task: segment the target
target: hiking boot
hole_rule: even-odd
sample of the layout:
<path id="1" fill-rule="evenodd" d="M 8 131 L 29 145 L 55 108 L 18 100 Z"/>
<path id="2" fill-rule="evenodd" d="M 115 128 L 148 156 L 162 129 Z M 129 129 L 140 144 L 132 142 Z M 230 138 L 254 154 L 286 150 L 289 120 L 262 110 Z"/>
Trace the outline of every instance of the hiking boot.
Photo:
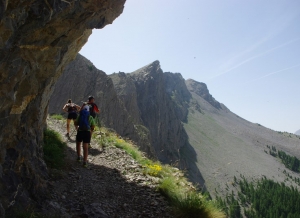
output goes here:
<path id="1" fill-rule="evenodd" d="M 67 132 L 65 136 L 69 138 L 69 133 L 68 134 Z"/>
<path id="2" fill-rule="evenodd" d="M 82 157 L 80 155 L 78 158 L 77 156 L 77 161 L 80 162 L 82 161 Z"/>
<path id="3" fill-rule="evenodd" d="M 88 167 L 88 163 L 87 162 L 83 162 L 83 167 L 87 168 Z"/>

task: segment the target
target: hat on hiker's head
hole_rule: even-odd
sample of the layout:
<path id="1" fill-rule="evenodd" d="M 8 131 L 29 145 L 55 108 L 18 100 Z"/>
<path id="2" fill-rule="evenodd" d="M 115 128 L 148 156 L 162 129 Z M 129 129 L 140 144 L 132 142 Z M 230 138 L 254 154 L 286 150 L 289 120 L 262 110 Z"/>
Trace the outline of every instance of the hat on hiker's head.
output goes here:
<path id="1" fill-rule="evenodd" d="M 89 96 L 88 99 L 89 100 L 91 100 L 95 98 L 93 96 Z"/>
<path id="2" fill-rule="evenodd" d="M 83 110 L 85 110 L 89 111 L 89 106 L 87 105 L 86 104 L 83 108 Z"/>

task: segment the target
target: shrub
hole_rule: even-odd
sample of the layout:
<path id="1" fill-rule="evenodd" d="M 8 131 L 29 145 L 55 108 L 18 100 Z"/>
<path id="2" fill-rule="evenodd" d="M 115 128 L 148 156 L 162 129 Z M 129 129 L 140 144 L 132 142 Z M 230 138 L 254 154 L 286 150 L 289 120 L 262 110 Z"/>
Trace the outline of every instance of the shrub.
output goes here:
<path id="1" fill-rule="evenodd" d="M 161 193 L 170 201 L 178 217 L 191 217 L 214 218 L 225 218 L 225 214 L 217 207 L 215 202 L 208 200 L 207 196 L 192 190 L 186 190 L 186 188 L 178 185 L 183 182 L 176 181 L 178 180 L 174 177 L 170 177 L 163 179 L 158 188 Z"/>
<path id="2" fill-rule="evenodd" d="M 58 114 L 51 115 L 52 118 L 58 120 L 63 120 L 64 119 L 63 115 L 59 114 Z"/>
<path id="3" fill-rule="evenodd" d="M 47 129 L 44 132 L 44 145 L 43 143 L 44 158 L 47 165 L 48 166 L 52 168 L 59 169 L 63 167 L 64 165 L 64 157 L 65 157 L 64 153 L 66 146 L 66 145 L 62 140 L 59 134 L 53 130 Z"/>
<path id="4" fill-rule="evenodd" d="M 168 165 L 163 165 L 157 161 L 153 161 L 145 157 L 141 151 L 133 144 L 124 140 L 124 139 L 118 137 L 117 134 L 109 132 L 103 128 L 100 132 L 101 132 L 101 136 L 98 140 L 99 142 L 104 141 L 108 141 L 110 144 L 115 146 L 124 150 L 134 158 L 138 162 L 143 166 L 143 173 L 152 176 L 160 178 L 158 182 L 158 186 L 157 189 L 168 199 L 170 203 L 173 207 L 175 212 L 178 217 L 191 217 L 214 218 L 225 218 L 225 213 L 220 210 L 216 202 L 208 200 L 207 196 L 197 192 L 196 188 L 191 185 L 184 176 L 184 173 L 176 168 L 172 167 Z"/>
<path id="5" fill-rule="evenodd" d="M 145 168 L 144 173 L 152 176 L 159 177 L 161 176 L 162 168 L 162 166 L 158 164 L 147 164 Z"/>

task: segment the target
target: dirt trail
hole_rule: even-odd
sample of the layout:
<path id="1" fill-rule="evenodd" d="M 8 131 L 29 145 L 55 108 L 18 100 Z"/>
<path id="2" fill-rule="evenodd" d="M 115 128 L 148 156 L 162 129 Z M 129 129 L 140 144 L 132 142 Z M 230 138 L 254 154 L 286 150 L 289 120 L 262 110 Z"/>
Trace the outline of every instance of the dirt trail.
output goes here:
<path id="1" fill-rule="evenodd" d="M 89 151 L 89 168 L 84 168 L 81 163 L 76 162 L 75 140 L 76 132 L 72 132 L 69 140 L 64 135 L 66 131 L 66 122 L 49 118 L 47 120 L 48 127 L 60 133 L 67 144 L 66 157 L 66 167 L 62 170 L 50 170 L 50 189 L 51 195 L 47 201 L 45 210 L 49 214 L 60 217 L 152 217 L 175 217 L 171 213 L 166 199 L 158 193 L 155 189 L 157 182 L 157 178 L 142 174 L 142 166 L 136 162 L 133 158 L 124 151 L 113 146 L 109 146 L 103 149 L 92 140 L 92 147 Z"/>

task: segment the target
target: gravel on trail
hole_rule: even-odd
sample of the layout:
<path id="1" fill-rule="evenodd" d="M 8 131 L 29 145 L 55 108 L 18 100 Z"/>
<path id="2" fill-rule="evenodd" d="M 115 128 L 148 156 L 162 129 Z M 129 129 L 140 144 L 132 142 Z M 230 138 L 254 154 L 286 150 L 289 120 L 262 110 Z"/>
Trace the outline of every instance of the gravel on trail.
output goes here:
<path id="1" fill-rule="evenodd" d="M 77 160 L 75 141 L 76 133 L 74 130 L 70 135 L 70 139 L 63 135 L 66 133 L 66 122 L 48 117 L 47 122 L 48 128 L 52 129 L 61 134 L 67 145 L 65 157 L 66 166 L 61 170 L 49 169 L 49 195 L 45 202 L 42 210 L 45 214 L 57 217 L 120 217 L 174 217 L 167 201 L 156 189 L 158 182 L 158 178 L 142 174 L 143 167 L 138 163 L 128 154 L 125 151 L 114 146 L 108 146 L 103 148 L 94 141 L 91 142 L 92 148 L 89 149 L 88 163 L 88 168 L 84 168 Z"/>

